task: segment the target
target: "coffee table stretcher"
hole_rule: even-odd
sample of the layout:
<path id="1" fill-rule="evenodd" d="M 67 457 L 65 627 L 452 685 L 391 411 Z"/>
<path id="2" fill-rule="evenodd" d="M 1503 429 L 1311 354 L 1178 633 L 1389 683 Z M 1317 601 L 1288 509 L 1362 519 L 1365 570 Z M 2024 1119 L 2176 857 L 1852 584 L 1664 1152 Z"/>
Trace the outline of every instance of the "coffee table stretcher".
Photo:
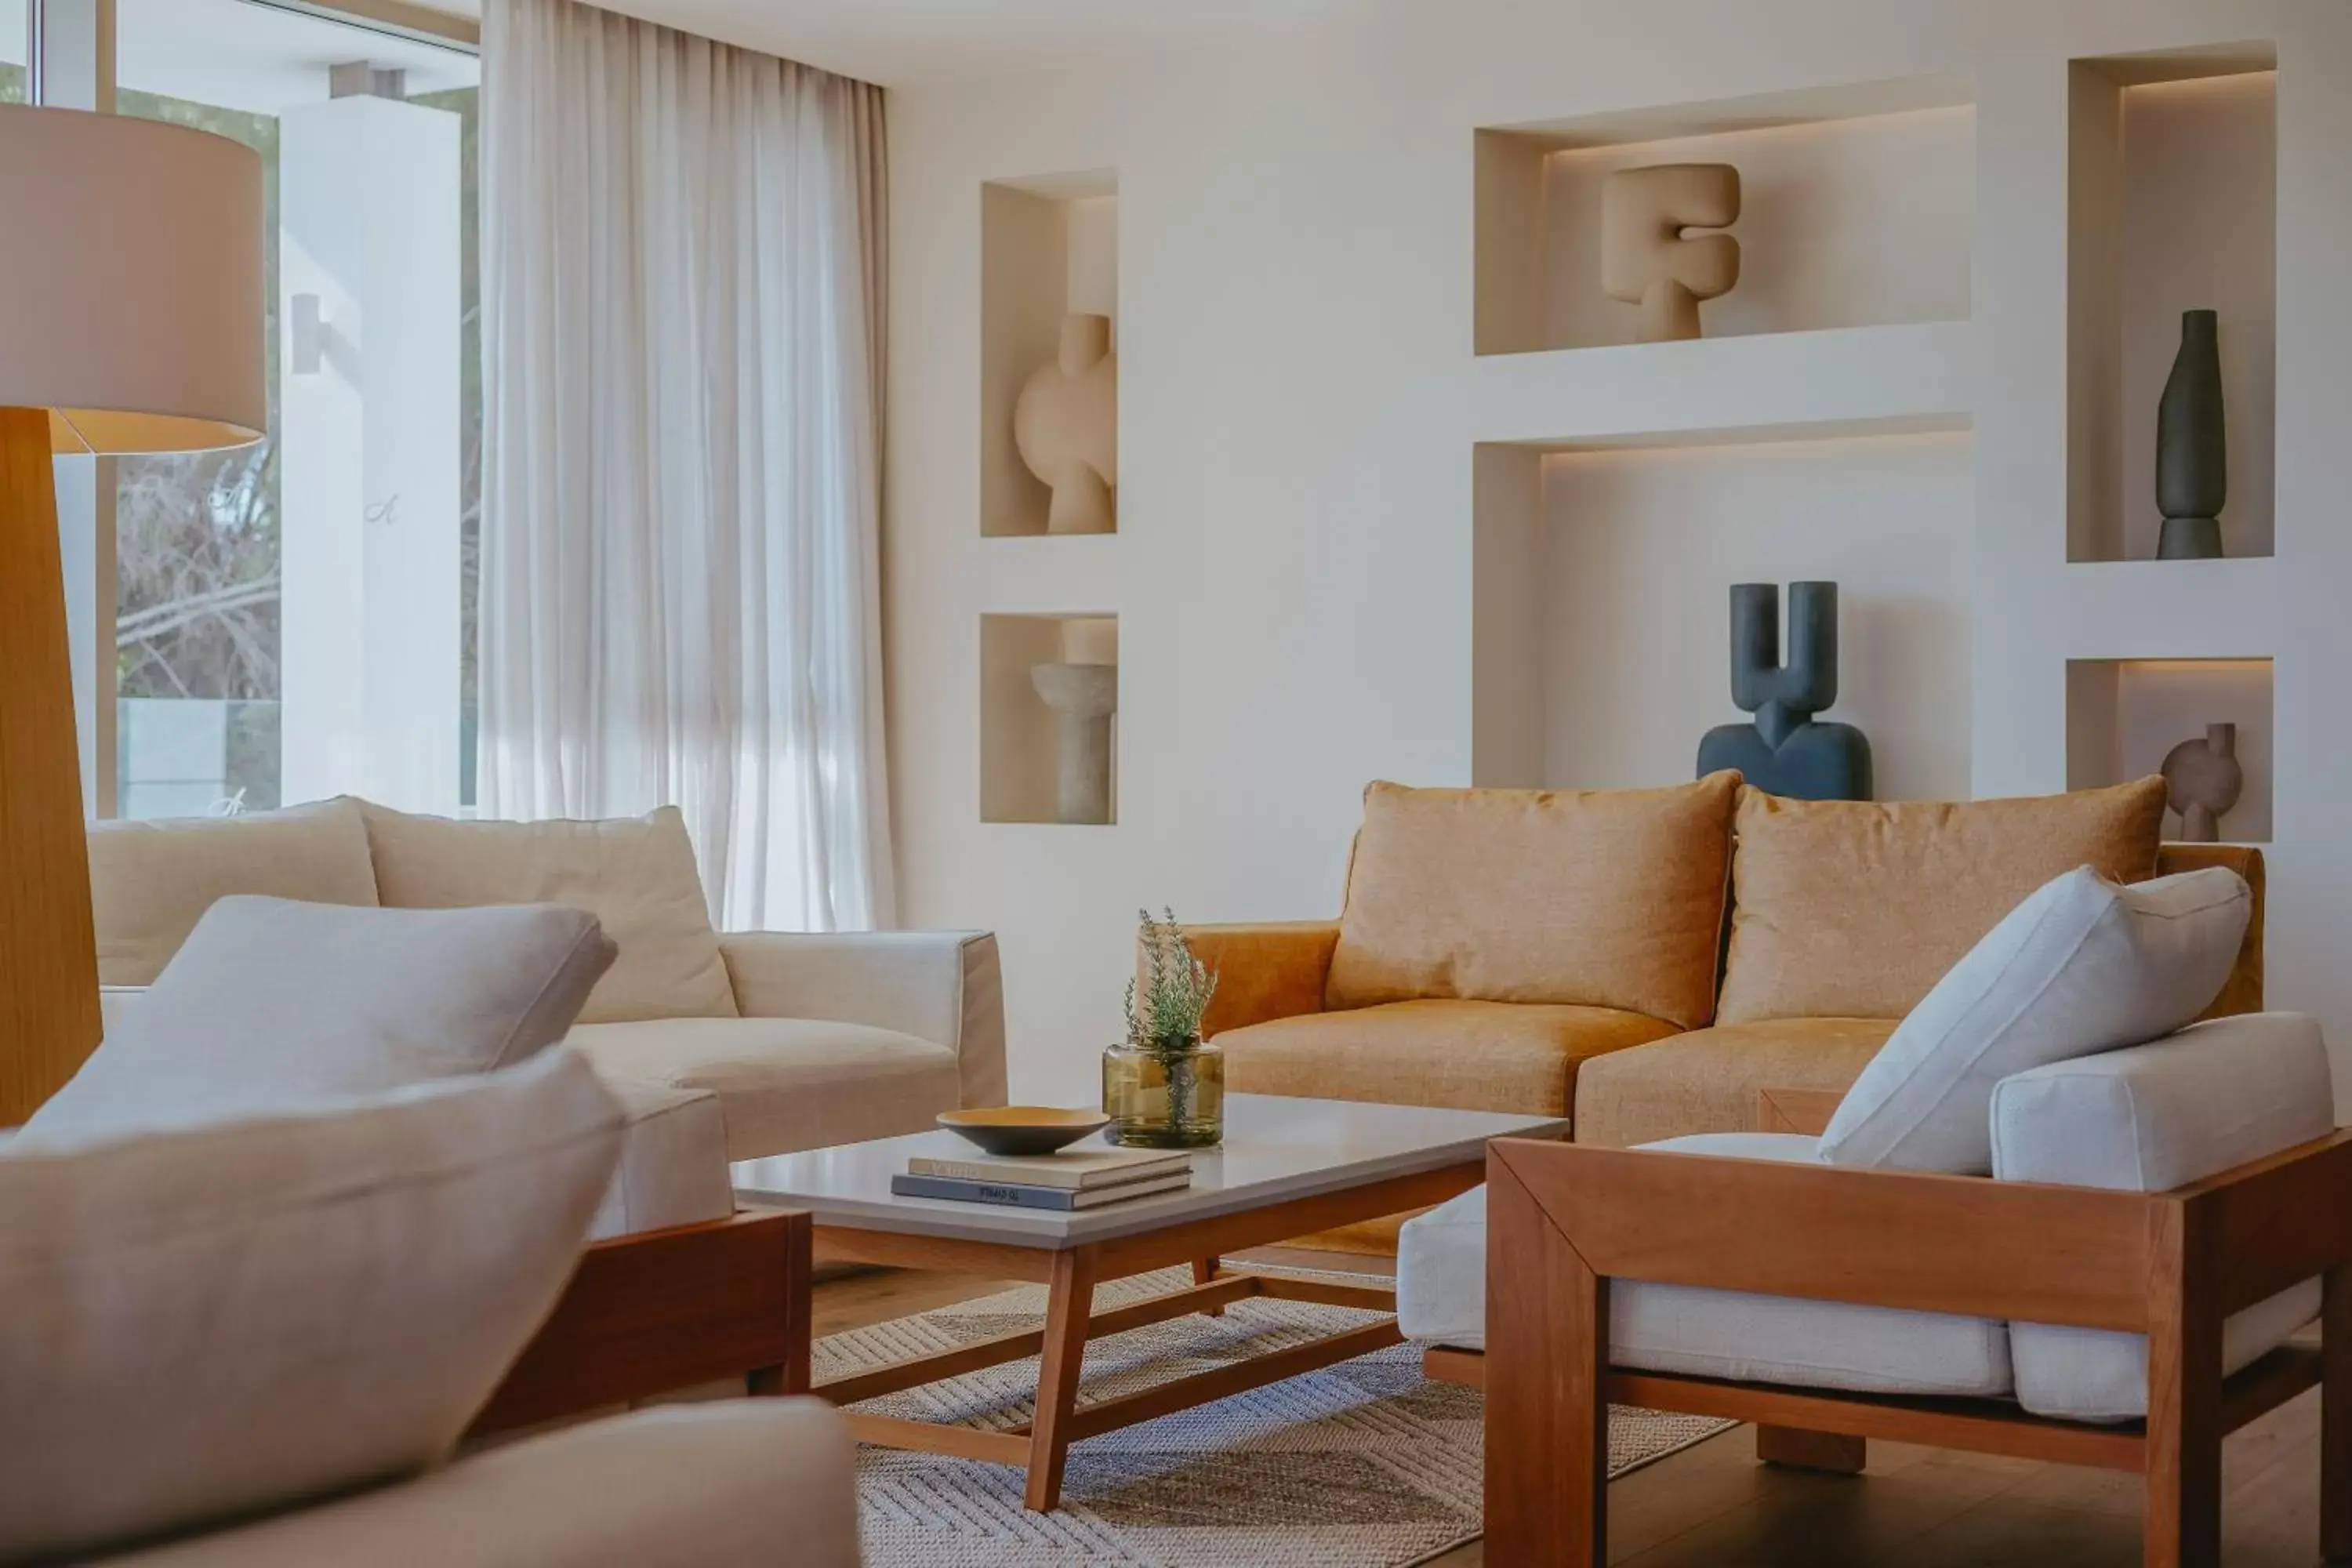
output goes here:
<path id="1" fill-rule="evenodd" d="M 1221 1256 L 1342 1225 L 1441 1203 L 1483 1182 L 1484 1160 L 1394 1176 L 1339 1191 L 1169 1226 L 1145 1233 L 1056 1249 L 822 1225 L 814 1233 L 816 1260 L 969 1273 L 1046 1283 L 1049 1304 L 1045 1326 L 822 1382 L 812 1392 L 837 1405 L 850 1405 L 1034 1355 L 1041 1357 L 1035 1415 L 1028 1425 L 995 1430 L 850 1412 L 846 1418 L 859 1442 L 1026 1468 L 1025 1506 L 1040 1512 L 1057 1507 L 1069 1444 L 1399 1344 L 1393 1289 L 1234 1270 L 1220 1266 Z M 1197 1312 L 1215 1314 L 1234 1301 L 1260 1297 L 1349 1307 L 1391 1314 L 1381 1321 L 1080 1407 L 1076 1398 L 1087 1341 Z M 1091 1307 L 1096 1284 L 1190 1262 L 1195 1284 L 1097 1312 Z"/>

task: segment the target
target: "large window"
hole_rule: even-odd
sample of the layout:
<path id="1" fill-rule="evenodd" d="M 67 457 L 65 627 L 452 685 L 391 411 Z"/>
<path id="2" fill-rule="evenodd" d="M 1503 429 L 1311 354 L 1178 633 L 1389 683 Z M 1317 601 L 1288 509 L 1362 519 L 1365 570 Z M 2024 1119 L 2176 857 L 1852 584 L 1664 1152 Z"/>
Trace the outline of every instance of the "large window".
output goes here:
<path id="1" fill-rule="evenodd" d="M 120 0 L 117 111 L 194 126 L 245 142 L 262 155 L 267 186 L 269 434 L 254 447 L 221 453 L 121 459 L 114 468 L 116 794 L 121 815 L 143 817 L 259 809 L 349 789 L 435 810 L 471 797 L 472 573 L 478 523 L 480 413 L 475 191 L 478 61 L 470 54 L 244 0 Z"/>

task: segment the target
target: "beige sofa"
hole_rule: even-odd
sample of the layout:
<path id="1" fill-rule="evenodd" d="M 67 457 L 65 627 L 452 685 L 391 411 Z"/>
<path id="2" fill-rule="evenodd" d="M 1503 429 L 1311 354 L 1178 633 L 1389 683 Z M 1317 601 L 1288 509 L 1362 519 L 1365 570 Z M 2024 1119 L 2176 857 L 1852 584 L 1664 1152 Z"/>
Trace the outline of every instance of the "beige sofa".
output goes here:
<path id="1" fill-rule="evenodd" d="M 417 908 L 522 902 L 564 903 L 596 914 L 621 950 L 569 1037 L 615 1092 L 630 1120 L 620 1171 L 592 1234 L 604 1237 L 725 1215 L 731 1203 L 726 1162 L 919 1131 L 944 1109 L 1003 1103 L 1005 1087 L 1001 983 L 995 939 L 988 932 L 719 933 L 712 928 L 684 824 L 669 807 L 639 820 L 524 824 L 432 819 L 341 798 L 236 818 L 92 823 L 89 842 L 100 968 L 110 1017 L 136 1000 L 215 899 L 245 892 L 317 902 Z"/>

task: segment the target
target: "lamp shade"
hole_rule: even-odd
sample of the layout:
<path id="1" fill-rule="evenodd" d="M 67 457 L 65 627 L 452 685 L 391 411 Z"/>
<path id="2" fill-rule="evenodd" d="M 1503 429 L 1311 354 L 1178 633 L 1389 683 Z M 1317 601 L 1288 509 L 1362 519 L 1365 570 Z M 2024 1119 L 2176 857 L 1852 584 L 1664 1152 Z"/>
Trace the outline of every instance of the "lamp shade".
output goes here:
<path id="1" fill-rule="evenodd" d="M 48 409 L 53 448 L 58 452 L 155 453 L 238 446 L 257 439 L 268 425 L 264 363 L 264 205 L 262 164 L 255 150 L 224 137 L 165 123 L 58 108 L 0 105 L 0 406 Z"/>

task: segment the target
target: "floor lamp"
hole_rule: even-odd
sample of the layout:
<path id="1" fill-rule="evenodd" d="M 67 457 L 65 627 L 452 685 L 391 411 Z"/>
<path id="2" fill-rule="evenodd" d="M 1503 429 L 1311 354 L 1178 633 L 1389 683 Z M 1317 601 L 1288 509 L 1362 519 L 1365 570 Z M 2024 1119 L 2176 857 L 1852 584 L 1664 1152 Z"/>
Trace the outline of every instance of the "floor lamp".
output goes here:
<path id="1" fill-rule="evenodd" d="M 255 151 L 225 138 L 163 123 L 57 108 L 0 106 L 0 1127 L 18 1123 L 71 1075 L 100 1037 L 97 973 L 52 455 L 182 452 L 249 444 L 265 430 L 263 170 Z"/>

